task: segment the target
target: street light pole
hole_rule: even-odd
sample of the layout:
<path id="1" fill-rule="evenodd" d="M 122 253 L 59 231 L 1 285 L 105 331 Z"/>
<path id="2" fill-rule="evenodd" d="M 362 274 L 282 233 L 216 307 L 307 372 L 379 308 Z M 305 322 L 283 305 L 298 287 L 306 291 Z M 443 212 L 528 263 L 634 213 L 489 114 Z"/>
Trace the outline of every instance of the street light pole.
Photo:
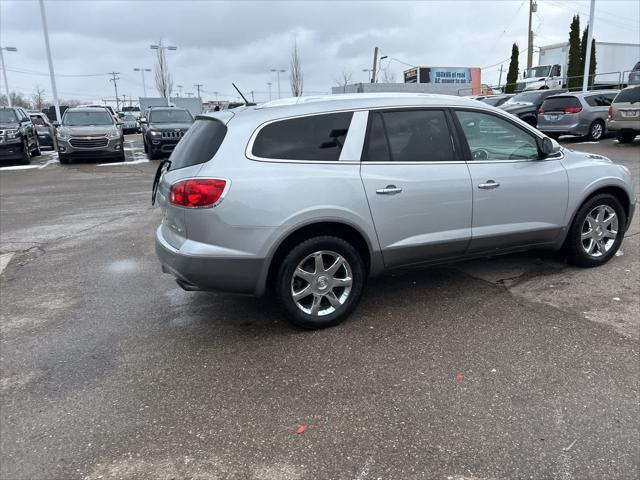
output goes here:
<path id="1" fill-rule="evenodd" d="M 280 73 L 283 73 L 287 71 L 284 69 L 271 69 L 271 72 L 276 72 L 277 74 L 278 95 L 278 99 L 282 98 L 281 97 L 280 78 Z"/>
<path id="2" fill-rule="evenodd" d="M 271 89 L 272 85 L 272 82 L 267 82 L 268 87 L 269 91 L 269 101 L 273 100 L 272 99 L 272 93 Z"/>
<path id="3" fill-rule="evenodd" d="M 43 30 L 46 50 L 48 61 L 54 104 L 57 121 L 61 123 L 61 116 L 59 103 L 58 99 L 57 90 L 55 79 L 54 69 L 52 61 L 51 51 L 49 42 L 48 27 L 47 25 L 45 8 L 43 0 L 40 0 L 40 5 L 41 17 L 43 25 Z"/>
<path id="4" fill-rule="evenodd" d="M 142 78 L 143 92 L 145 98 L 147 95 L 146 89 L 145 78 L 144 72 L 151 72 L 151 69 L 149 68 L 144 68 L 140 67 L 142 68 L 135 68 L 132 70 L 136 71 L 140 71 L 141 73 Z"/>
<path id="5" fill-rule="evenodd" d="M 178 95 L 179 97 L 183 95 L 182 94 L 183 85 L 176 85 L 176 86 L 178 89 L 179 90 Z"/>
<path id="6" fill-rule="evenodd" d="M 162 40 L 161 40 L 159 44 L 153 44 L 149 47 L 153 50 L 159 50 L 164 53 L 164 50 L 168 50 L 173 51 L 177 50 L 177 46 L 167 46 L 163 45 Z M 167 98 L 166 96 L 167 106 L 170 106 L 170 92 L 167 92 Z M 164 59 L 165 63 L 165 67 L 167 67 L 166 60 L 166 56 Z"/>
<path id="7" fill-rule="evenodd" d="M 194 84 L 194 87 L 198 88 L 197 89 L 197 97 L 200 98 L 200 90 L 203 85 L 204 84 Z"/>
<path id="8" fill-rule="evenodd" d="M 374 70 L 370 69 L 365 69 L 367 68 L 363 69 L 362 68 L 362 72 L 366 72 L 367 74 L 367 82 L 369 82 L 371 78 L 371 72 Z"/>
<path id="9" fill-rule="evenodd" d="M 8 106 L 12 108 L 12 105 L 9 88 L 8 84 L 3 54 L 3 50 L 16 52 L 18 50 L 14 47 L 0 47 L 0 61 L 2 69 L 7 98 Z"/>
<path id="10" fill-rule="evenodd" d="M 585 58 L 585 63 L 583 75 L 583 84 L 582 91 L 585 92 L 588 90 L 589 81 L 589 77 L 591 57 L 592 46 L 593 32 L 594 20 L 595 4 L 595 0 L 591 0 L 590 7 L 590 14 L 588 28 L 588 33 L 587 46 Z"/>

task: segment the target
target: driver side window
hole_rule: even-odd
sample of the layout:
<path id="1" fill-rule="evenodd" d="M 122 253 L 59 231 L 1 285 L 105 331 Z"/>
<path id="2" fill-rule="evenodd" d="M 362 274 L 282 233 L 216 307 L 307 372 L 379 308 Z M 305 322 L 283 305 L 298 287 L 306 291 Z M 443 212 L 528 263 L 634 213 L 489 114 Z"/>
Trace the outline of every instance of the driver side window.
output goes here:
<path id="1" fill-rule="evenodd" d="M 471 152 L 472 159 L 477 161 L 488 160 L 537 160 L 539 155 L 538 148 L 535 138 L 511 123 L 496 116 L 476 111 L 455 111 L 460 123 Z"/>

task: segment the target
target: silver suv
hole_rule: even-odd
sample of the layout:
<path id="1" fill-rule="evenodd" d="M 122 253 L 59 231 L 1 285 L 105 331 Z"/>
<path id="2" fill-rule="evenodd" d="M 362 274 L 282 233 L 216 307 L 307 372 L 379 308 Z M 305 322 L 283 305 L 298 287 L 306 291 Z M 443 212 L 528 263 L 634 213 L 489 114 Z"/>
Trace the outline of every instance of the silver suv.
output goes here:
<path id="1" fill-rule="evenodd" d="M 53 123 L 58 126 L 56 136 L 60 163 L 67 164 L 73 159 L 95 159 L 104 158 L 123 162 L 125 158 L 123 143 L 122 132 L 114 119 L 107 109 L 100 107 L 79 107 L 66 109 L 61 124 Z"/>
<path id="2" fill-rule="evenodd" d="M 199 116 L 170 157 L 159 166 L 153 193 L 162 208 L 163 220 L 156 233 L 156 249 L 164 272 L 171 273 L 185 290 L 217 290 L 278 297 L 291 323 L 307 328 L 321 328 L 338 324 L 352 312 L 360 298 L 367 278 L 389 270 L 538 248 L 565 249 L 571 262 L 591 268 L 607 261 L 617 252 L 634 211 L 635 195 L 628 170 L 600 156 L 566 150 L 524 122 L 503 111 L 474 100 L 457 97 L 417 94 L 357 94 L 286 100 Z"/>

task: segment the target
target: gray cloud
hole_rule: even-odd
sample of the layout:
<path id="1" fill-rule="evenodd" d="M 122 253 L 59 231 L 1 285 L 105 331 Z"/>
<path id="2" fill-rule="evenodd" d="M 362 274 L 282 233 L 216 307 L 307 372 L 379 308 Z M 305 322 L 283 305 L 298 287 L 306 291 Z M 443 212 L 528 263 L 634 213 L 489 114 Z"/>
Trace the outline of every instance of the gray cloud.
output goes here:
<path id="1" fill-rule="evenodd" d="M 55 68 L 58 74 L 103 74 L 113 70 L 121 72 L 119 91 L 128 95 L 142 95 L 140 75 L 132 70 L 135 66 L 153 67 L 154 57 L 149 45 L 162 37 L 179 48 L 166 54 L 176 84 L 185 85 L 184 91 L 195 91 L 193 83 L 204 83 L 205 98 L 212 98 L 215 90 L 222 97 L 235 95 L 230 82 L 235 81 L 246 91 L 255 91 L 256 100 L 267 100 L 267 82 L 272 82 L 276 92 L 275 77 L 270 68 L 288 68 L 290 48 L 295 38 L 301 51 L 306 91 L 312 93 L 328 92 L 341 71 L 351 72 L 355 81 L 365 81 L 366 75 L 361 69 L 371 68 L 373 47 L 379 46 L 383 54 L 411 64 L 451 66 L 487 66 L 509 57 L 512 42 L 517 41 L 523 51 L 526 46 L 527 1 L 518 0 L 490 1 L 354 2 L 344 1 L 246 2 L 166 1 L 46 1 Z M 34 1 L 3 1 L 0 6 L 0 43 L 19 47 L 19 52 L 5 54 L 11 89 L 30 94 L 38 83 L 50 92 L 38 4 Z M 599 41 L 638 42 L 640 10 L 638 1 L 598 1 L 595 35 Z M 588 1 L 538 0 L 539 12 L 534 18 L 535 44 L 542 45 L 565 41 L 572 15 L 580 11 L 583 24 L 587 21 Z M 75 97 L 87 101 L 113 97 L 113 88 L 106 75 L 95 77 L 57 77 L 61 97 Z M 497 82 L 498 66 L 483 71 L 483 80 L 487 83 Z M 385 60 L 398 79 L 406 66 L 394 60 Z M 282 92 L 289 92 L 288 78 L 282 75 Z M 153 75 L 147 76 L 147 91 L 153 92 Z"/>

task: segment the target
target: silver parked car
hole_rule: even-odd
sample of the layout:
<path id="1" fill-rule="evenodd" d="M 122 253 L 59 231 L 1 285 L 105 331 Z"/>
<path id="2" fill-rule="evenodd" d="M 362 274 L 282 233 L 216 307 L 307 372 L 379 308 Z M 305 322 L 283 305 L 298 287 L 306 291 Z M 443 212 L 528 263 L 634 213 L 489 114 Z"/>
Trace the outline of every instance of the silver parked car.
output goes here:
<path id="1" fill-rule="evenodd" d="M 617 135 L 616 137 L 620 143 L 629 143 L 633 142 L 636 136 L 640 134 L 640 85 L 628 87 L 620 91 L 613 101 L 609 111 L 607 123 L 608 128 Z"/>
<path id="2" fill-rule="evenodd" d="M 538 248 L 565 249 L 570 260 L 577 265 L 591 267 L 603 264 L 616 254 L 634 212 L 635 194 L 628 169 L 604 157 L 567 150 L 532 127 L 502 110 L 466 98 L 423 94 L 358 94 L 291 99 L 199 116 L 170 157 L 158 167 L 153 196 L 161 205 L 163 220 L 156 233 L 156 250 L 164 271 L 175 276 L 179 285 L 188 290 L 218 290 L 278 297 L 290 321 L 307 329 L 332 326 L 344 320 L 356 307 L 368 277 L 393 269 Z"/>
<path id="3" fill-rule="evenodd" d="M 57 130 L 57 138 L 58 152 L 60 163 L 67 164 L 73 159 L 94 159 L 105 158 L 124 162 L 125 158 L 123 145 L 122 132 L 113 117 L 106 108 L 99 107 L 78 107 L 65 110 L 62 121 Z"/>
<path id="4" fill-rule="evenodd" d="M 31 120 L 36 129 L 40 146 L 48 146 L 55 150 L 55 140 L 56 130 L 52 122 L 45 113 L 34 111 L 30 111 L 29 114 Z"/>
<path id="5" fill-rule="evenodd" d="M 619 91 L 615 90 L 601 90 L 575 93 L 565 93 L 546 98 L 538 112 L 537 128 L 552 138 L 557 138 L 562 135 L 588 136 L 591 140 L 598 141 L 606 134 L 606 123 L 609 107 Z"/>

